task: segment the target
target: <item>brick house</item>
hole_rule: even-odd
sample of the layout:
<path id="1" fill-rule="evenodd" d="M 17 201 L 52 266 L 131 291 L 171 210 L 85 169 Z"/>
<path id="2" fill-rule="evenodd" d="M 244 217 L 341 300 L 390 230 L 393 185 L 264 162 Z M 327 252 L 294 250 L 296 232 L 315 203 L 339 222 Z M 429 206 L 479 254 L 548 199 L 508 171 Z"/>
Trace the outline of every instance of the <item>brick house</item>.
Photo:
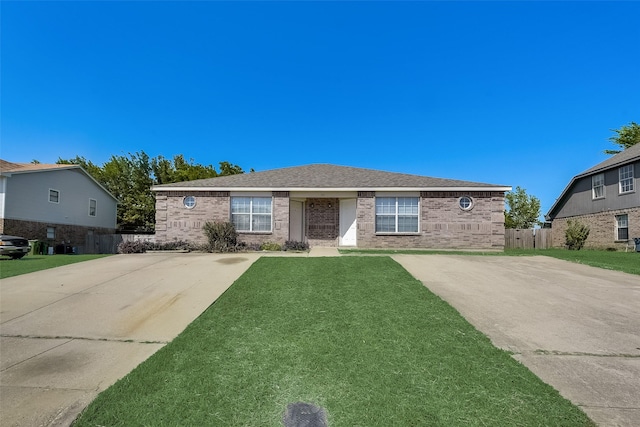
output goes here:
<path id="1" fill-rule="evenodd" d="M 83 247 L 88 237 L 115 233 L 117 217 L 117 200 L 82 168 L 76 165 L 16 163 L 0 160 L 0 232 L 4 234 L 15 235 L 30 239 L 44 241 L 51 246 L 66 245 L 75 247 L 82 251 L 93 252 L 92 248 Z"/>
<path id="2" fill-rule="evenodd" d="M 563 191 L 546 216 L 546 220 L 552 222 L 553 246 L 560 247 L 565 245 L 565 232 L 568 220 L 573 219 L 590 226 L 590 233 L 584 247 L 601 248 L 624 248 L 632 244 L 634 237 L 640 237 L 640 195 L 638 177 L 638 170 L 640 170 L 640 144 L 636 144 L 574 177 Z"/>
<path id="3" fill-rule="evenodd" d="M 323 164 L 301 166 L 154 186 L 152 190 L 156 193 L 156 242 L 179 240 L 203 243 L 205 238 L 202 228 L 207 221 L 231 221 L 235 224 L 240 240 L 248 243 L 306 241 L 311 246 L 329 246 L 373 248 L 489 249 L 504 250 L 504 195 L 511 187 Z"/>

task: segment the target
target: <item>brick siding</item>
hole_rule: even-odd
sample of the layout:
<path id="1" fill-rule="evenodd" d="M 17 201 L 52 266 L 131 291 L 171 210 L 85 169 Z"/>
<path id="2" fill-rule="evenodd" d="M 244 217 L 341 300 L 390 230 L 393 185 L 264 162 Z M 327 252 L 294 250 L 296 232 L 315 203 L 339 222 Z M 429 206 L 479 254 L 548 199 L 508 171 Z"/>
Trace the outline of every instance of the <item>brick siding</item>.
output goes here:
<path id="1" fill-rule="evenodd" d="M 93 231 L 94 235 L 114 234 L 116 230 L 111 228 L 89 227 L 75 225 L 10 219 L 0 219 L 0 233 L 23 237 L 29 240 L 36 240 L 48 242 L 49 246 L 54 246 L 60 244 L 64 244 L 80 248 L 84 248 L 89 231 Z M 47 230 L 50 226 L 55 228 L 55 238 L 51 239 L 47 238 Z"/>
<path id="2" fill-rule="evenodd" d="M 466 249 L 485 249 L 504 250 L 504 192 L 422 192 L 420 196 L 420 232 L 414 234 L 384 235 L 375 233 L 375 192 L 359 192 L 356 205 L 357 229 L 357 246 L 365 248 L 393 248 Z M 206 221 L 230 220 L 230 196 L 228 192 L 194 192 L 189 194 L 173 191 L 156 193 L 156 241 L 186 240 L 201 243 L 206 241 L 202 228 Z M 310 246 L 337 246 L 339 238 L 339 198 L 307 198 L 305 204 L 305 235 Z M 244 242 L 258 244 L 268 241 L 283 244 L 289 237 L 289 192 L 273 192 L 273 229 L 271 233 L 239 233 L 239 239 Z M 458 207 L 460 196 L 471 196 L 474 203 L 473 209 L 465 212 Z M 195 195 L 197 205 L 191 209 L 184 208 L 183 200 L 186 195 Z"/>
<path id="3" fill-rule="evenodd" d="M 181 240 L 201 244 L 206 243 L 206 237 L 203 230 L 204 224 L 209 221 L 230 221 L 230 192 L 184 192 L 168 191 L 156 193 L 156 242 L 167 242 Z M 289 229 L 289 192 L 274 192 L 273 203 L 273 230 L 269 233 L 238 233 L 238 240 L 250 244 L 260 244 L 266 241 L 282 244 L 288 239 Z M 193 208 L 189 209 L 184 206 L 183 201 L 186 196 L 195 196 L 196 204 Z"/>
<path id="4" fill-rule="evenodd" d="M 422 192 L 420 196 L 420 232 L 414 233 L 392 235 L 375 233 L 375 199 L 371 193 L 360 193 L 357 202 L 357 246 L 365 248 L 397 248 L 454 249 L 481 249 L 504 250 L 504 192 Z M 460 209 L 458 203 L 461 196 L 470 196 L 473 200 L 473 209 L 466 211 Z"/>
<path id="5" fill-rule="evenodd" d="M 590 227 L 589 235 L 585 243 L 585 248 L 611 248 L 624 249 L 627 245 L 627 241 L 616 241 L 616 222 L 615 215 L 628 214 L 628 233 L 629 239 L 633 242 L 632 238 L 640 238 L 640 207 L 628 209 L 614 210 L 594 214 L 571 217 L 572 218 L 555 218 L 552 223 L 552 238 L 554 247 L 565 247 L 565 234 L 567 226 L 567 220 L 574 219 Z"/>

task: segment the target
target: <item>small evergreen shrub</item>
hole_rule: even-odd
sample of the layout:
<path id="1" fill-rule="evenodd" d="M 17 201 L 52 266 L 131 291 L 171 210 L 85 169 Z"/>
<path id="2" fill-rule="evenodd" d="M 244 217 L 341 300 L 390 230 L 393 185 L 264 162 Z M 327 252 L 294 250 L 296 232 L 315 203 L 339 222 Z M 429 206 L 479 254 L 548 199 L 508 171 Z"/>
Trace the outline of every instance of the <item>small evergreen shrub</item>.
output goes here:
<path id="1" fill-rule="evenodd" d="M 307 242 L 291 241 L 286 241 L 283 247 L 284 252 L 285 251 L 305 251 L 309 250 L 309 245 Z"/>
<path id="2" fill-rule="evenodd" d="M 138 240 L 133 241 L 125 241 L 121 242 L 118 246 L 118 253 L 123 254 L 142 253 L 146 252 L 147 248 L 146 243 Z"/>
<path id="3" fill-rule="evenodd" d="M 578 250 L 582 249 L 589 234 L 590 229 L 587 225 L 583 224 L 576 220 L 567 220 L 567 228 L 565 232 L 565 242 L 568 250 Z"/>
<path id="4" fill-rule="evenodd" d="M 281 245 L 277 243 L 273 242 L 270 242 L 266 241 L 268 242 L 263 242 L 260 246 L 260 250 L 265 251 L 281 251 L 282 249 Z"/>
<path id="5" fill-rule="evenodd" d="M 243 243 L 245 242 L 241 243 L 243 250 L 250 251 L 260 251 L 261 245 L 258 243 Z"/>
<path id="6" fill-rule="evenodd" d="M 206 250 L 210 252 L 236 252 L 240 247 L 237 241 L 237 233 L 233 224 L 227 221 L 225 222 L 215 221 L 217 222 L 206 222 L 203 228 L 208 242 Z"/>

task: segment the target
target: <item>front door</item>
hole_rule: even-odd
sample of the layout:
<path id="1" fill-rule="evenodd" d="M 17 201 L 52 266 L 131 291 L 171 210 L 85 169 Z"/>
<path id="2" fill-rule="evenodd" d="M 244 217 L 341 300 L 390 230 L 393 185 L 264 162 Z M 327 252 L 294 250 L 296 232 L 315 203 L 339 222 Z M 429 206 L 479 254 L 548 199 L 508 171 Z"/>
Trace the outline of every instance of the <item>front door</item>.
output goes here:
<path id="1" fill-rule="evenodd" d="M 339 211 L 340 218 L 339 222 L 340 228 L 340 237 L 339 246 L 356 246 L 357 227 L 356 218 L 356 199 L 340 199 L 340 213 Z"/>
<path id="2" fill-rule="evenodd" d="M 297 242 L 301 242 L 304 241 L 303 220 L 303 202 L 300 201 L 290 200 L 289 225 L 289 240 Z"/>

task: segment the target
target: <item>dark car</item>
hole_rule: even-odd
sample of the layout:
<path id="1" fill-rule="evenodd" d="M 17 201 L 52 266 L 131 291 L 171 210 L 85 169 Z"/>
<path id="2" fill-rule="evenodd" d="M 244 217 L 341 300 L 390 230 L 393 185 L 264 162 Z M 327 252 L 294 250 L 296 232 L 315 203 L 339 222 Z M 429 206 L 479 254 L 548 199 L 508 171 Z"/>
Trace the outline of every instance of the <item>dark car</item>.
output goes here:
<path id="1" fill-rule="evenodd" d="M 6 235 L 2 234 L 0 237 L 0 255 L 12 257 L 10 258 L 15 259 L 19 259 L 23 257 L 30 252 L 30 248 L 28 240 L 21 237 Z"/>

